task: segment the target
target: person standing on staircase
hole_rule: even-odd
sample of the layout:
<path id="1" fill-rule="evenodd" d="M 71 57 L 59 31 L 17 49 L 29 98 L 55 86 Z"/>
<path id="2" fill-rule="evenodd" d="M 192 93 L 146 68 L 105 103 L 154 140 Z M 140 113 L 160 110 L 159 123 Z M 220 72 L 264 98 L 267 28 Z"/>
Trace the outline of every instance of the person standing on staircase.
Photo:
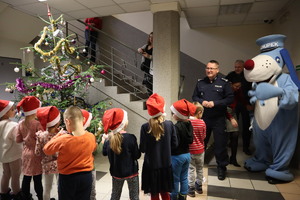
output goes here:
<path id="1" fill-rule="evenodd" d="M 102 28 L 102 19 L 98 17 L 94 17 L 92 18 L 87 18 L 85 19 L 85 23 L 88 24 L 85 28 L 85 40 L 86 38 L 85 47 L 85 52 L 82 54 L 86 57 L 88 55 L 89 49 L 90 47 L 91 56 L 90 60 L 93 62 L 97 61 L 96 60 L 96 44 L 98 36 L 98 31 L 96 29 L 97 29 L 101 30 Z M 95 27 L 93 28 L 91 27 Z M 91 26 L 88 26 L 89 25 Z"/>
<path id="2" fill-rule="evenodd" d="M 145 72 L 143 82 L 141 83 L 147 87 L 147 91 L 150 97 L 152 95 L 153 91 L 153 64 L 152 60 L 153 44 L 153 32 L 151 32 L 148 37 L 148 41 L 147 44 L 146 44 L 140 48 L 138 48 L 138 52 L 143 55 L 142 56 L 141 70 Z"/>

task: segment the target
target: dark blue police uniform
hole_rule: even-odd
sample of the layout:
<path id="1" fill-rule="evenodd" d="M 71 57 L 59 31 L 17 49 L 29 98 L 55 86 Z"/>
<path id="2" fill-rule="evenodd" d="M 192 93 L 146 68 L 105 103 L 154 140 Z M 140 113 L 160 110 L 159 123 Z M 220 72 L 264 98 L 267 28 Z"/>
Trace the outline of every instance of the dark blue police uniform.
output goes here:
<path id="1" fill-rule="evenodd" d="M 219 76 L 215 76 L 217 77 L 211 82 L 208 77 L 198 80 L 197 84 L 192 97 L 193 101 L 197 101 L 202 104 L 203 101 L 214 101 L 214 108 L 208 108 L 204 107 L 203 119 L 206 124 L 206 131 L 205 147 L 206 147 L 210 137 L 212 130 L 214 134 L 215 151 L 215 155 L 218 167 L 225 169 L 228 164 L 227 142 L 228 140 L 227 134 L 225 130 L 226 126 L 225 119 L 226 110 L 227 106 L 231 104 L 234 99 L 234 95 L 228 80 Z"/>

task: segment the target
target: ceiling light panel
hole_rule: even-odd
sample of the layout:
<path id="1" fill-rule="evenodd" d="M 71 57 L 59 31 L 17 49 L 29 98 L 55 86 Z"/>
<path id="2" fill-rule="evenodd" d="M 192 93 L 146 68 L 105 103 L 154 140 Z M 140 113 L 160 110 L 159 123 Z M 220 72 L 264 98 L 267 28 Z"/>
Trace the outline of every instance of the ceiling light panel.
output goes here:
<path id="1" fill-rule="evenodd" d="M 248 13 L 252 6 L 252 3 L 248 3 L 244 4 L 236 4 L 226 5 L 222 5 L 220 6 L 219 15 L 226 15 L 239 14 L 243 14 Z"/>
<path id="2" fill-rule="evenodd" d="M 187 5 L 187 7 L 203 7 L 214 6 L 218 6 L 219 4 L 219 0 L 185 0 Z"/>

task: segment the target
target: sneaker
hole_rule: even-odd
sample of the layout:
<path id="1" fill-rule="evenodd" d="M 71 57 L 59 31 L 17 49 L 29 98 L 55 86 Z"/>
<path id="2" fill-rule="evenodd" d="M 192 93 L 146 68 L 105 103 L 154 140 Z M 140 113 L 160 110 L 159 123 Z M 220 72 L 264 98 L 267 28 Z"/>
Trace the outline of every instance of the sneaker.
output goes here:
<path id="1" fill-rule="evenodd" d="M 188 196 L 193 197 L 197 196 L 195 194 L 195 188 L 191 187 L 188 187 Z"/>
<path id="2" fill-rule="evenodd" d="M 197 193 L 199 194 L 203 194 L 202 185 L 201 185 L 196 182 L 195 183 L 195 188 Z"/>

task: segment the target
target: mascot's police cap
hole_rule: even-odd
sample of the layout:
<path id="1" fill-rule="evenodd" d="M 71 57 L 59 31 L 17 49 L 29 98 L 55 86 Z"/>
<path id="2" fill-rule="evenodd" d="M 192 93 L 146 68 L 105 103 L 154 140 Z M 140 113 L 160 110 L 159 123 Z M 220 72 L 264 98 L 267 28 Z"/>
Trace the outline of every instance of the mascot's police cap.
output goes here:
<path id="1" fill-rule="evenodd" d="M 269 51 L 275 49 L 279 47 L 282 48 L 284 47 L 284 42 L 287 36 L 279 34 L 273 34 L 275 35 L 270 35 L 263 37 L 260 38 L 256 40 L 256 44 L 260 46 L 260 51 L 263 52 Z"/>

